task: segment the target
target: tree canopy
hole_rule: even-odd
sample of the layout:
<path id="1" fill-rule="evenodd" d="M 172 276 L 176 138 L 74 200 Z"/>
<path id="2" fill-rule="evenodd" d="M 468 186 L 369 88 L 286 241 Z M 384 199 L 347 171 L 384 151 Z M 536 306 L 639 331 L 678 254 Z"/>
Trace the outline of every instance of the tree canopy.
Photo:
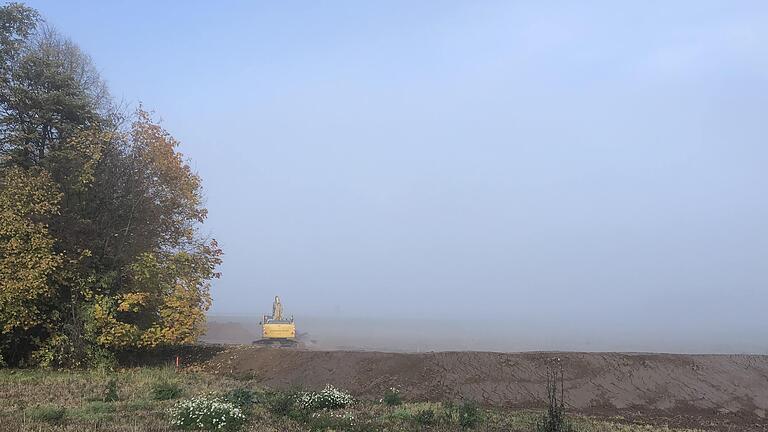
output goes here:
<path id="1" fill-rule="evenodd" d="M 88 56 L 72 42 L 44 23 L 35 10 L 16 3 L 0 6 L 0 363 L 51 366 L 83 366 L 107 359 L 116 351 L 193 342 L 204 330 L 205 312 L 210 305 L 209 280 L 216 278 L 221 252 L 215 240 L 203 236 L 199 229 L 207 214 L 203 201 L 201 180 L 178 150 L 179 143 L 142 108 L 127 116 L 115 107 L 105 85 Z"/>

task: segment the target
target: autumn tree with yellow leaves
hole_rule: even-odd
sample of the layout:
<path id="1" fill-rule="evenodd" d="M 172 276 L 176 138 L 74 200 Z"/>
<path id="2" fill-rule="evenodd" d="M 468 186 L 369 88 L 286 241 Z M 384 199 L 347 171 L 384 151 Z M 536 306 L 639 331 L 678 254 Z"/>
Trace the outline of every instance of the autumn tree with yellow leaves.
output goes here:
<path id="1" fill-rule="evenodd" d="M 13 3 L 0 7 L 0 363 L 49 366 L 84 366 L 111 359 L 115 352 L 191 343 L 204 331 L 205 313 L 210 305 L 209 282 L 218 276 L 221 252 L 216 241 L 200 235 L 200 224 L 206 219 L 201 183 L 178 150 L 179 143 L 141 108 L 128 117 L 114 106 L 105 85 L 88 57 L 76 45 L 43 23 L 35 10 Z"/>

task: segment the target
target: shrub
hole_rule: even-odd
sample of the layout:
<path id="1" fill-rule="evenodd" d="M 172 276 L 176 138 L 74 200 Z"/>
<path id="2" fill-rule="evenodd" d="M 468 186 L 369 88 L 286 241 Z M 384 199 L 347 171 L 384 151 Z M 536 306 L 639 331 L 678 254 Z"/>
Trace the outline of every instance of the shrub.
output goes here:
<path id="1" fill-rule="evenodd" d="M 300 393 L 296 401 L 298 407 L 305 410 L 328 409 L 332 409 L 343 408 L 353 402 L 353 398 L 350 394 L 345 392 L 330 385 L 326 385 L 324 389 L 319 392 L 308 392 Z"/>
<path id="2" fill-rule="evenodd" d="M 248 389 L 244 388 L 239 388 L 233 390 L 229 392 L 225 395 L 225 400 L 234 404 L 239 407 L 244 408 L 248 408 L 256 401 L 256 396 L 254 392 Z"/>
<path id="3" fill-rule="evenodd" d="M 472 428 L 478 424 L 481 419 L 480 414 L 480 410 L 475 402 L 470 401 L 462 404 L 458 407 L 458 421 L 459 425 L 463 428 Z"/>
<path id="4" fill-rule="evenodd" d="M 389 389 L 385 393 L 381 401 L 390 406 L 397 406 L 402 404 L 402 401 L 399 390 L 393 387 Z"/>
<path id="5" fill-rule="evenodd" d="M 66 418 L 66 408 L 55 406 L 38 406 L 30 409 L 28 412 L 29 417 L 34 420 L 55 424 L 61 423 Z"/>
<path id="6" fill-rule="evenodd" d="M 267 407 L 270 412 L 277 415 L 282 415 L 284 416 L 290 414 L 294 407 L 298 398 L 299 393 L 295 391 L 289 392 L 279 392 L 270 394 L 267 400 Z"/>
<path id="7" fill-rule="evenodd" d="M 118 400 L 117 383 L 117 379 L 113 377 L 114 378 L 110 378 L 106 385 L 104 392 L 103 401 L 106 402 L 114 402 Z"/>
<path id="8" fill-rule="evenodd" d="M 164 380 L 156 383 L 155 384 L 152 389 L 152 393 L 153 399 L 158 400 L 158 401 L 176 399 L 181 396 L 182 390 L 177 383 Z"/>
<path id="9" fill-rule="evenodd" d="M 419 411 L 414 418 L 417 423 L 421 425 L 425 425 L 426 426 L 434 424 L 435 420 L 435 412 L 431 409 L 425 409 Z"/>
<path id="10" fill-rule="evenodd" d="M 234 404 L 212 395 L 206 395 L 178 402 L 171 410 L 172 425 L 186 429 L 219 430 L 237 430 L 244 424 L 246 417 L 242 410 Z"/>

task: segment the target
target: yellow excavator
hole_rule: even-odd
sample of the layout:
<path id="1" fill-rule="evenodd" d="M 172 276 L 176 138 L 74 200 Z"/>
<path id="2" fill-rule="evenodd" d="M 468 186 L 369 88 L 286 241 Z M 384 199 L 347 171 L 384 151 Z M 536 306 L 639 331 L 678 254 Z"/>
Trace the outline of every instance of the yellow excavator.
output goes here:
<path id="1" fill-rule="evenodd" d="M 273 303 L 272 315 L 264 315 L 260 324 L 262 327 L 262 338 L 253 342 L 258 345 L 284 347 L 293 347 L 298 345 L 296 338 L 296 329 L 293 317 L 288 318 L 283 316 L 283 310 L 282 305 L 278 296 L 276 296 Z"/>

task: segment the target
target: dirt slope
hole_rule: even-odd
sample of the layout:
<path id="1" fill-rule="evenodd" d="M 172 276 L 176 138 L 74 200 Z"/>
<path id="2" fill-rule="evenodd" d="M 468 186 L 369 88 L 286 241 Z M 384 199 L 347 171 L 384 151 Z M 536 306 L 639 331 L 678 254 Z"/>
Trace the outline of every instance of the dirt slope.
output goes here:
<path id="1" fill-rule="evenodd" d="M 345 388 L 361 397 L 377 398 L 389 387 L 398 386 L 409 399 L 471 399 L 498 406 L 539 407 L 543 401 L 546 364 L 554 357 L 560 358 L 565 370 L 566 401 L 572 408 L 586 412 L 618 412 L 714 415 L 732 413 L 763 419 L 768 411 L 768 356 L 738 355 L 694 355 L 595 353 L 526 353 L 448 352 L 412 354 L 342 351 L 316 351 L 236 347 L 221 353 L 207 365 L 216 372 L 252 375 L 266 385 L 281 388 L 297 385 L 314 388 L 330 383 Z"/>

